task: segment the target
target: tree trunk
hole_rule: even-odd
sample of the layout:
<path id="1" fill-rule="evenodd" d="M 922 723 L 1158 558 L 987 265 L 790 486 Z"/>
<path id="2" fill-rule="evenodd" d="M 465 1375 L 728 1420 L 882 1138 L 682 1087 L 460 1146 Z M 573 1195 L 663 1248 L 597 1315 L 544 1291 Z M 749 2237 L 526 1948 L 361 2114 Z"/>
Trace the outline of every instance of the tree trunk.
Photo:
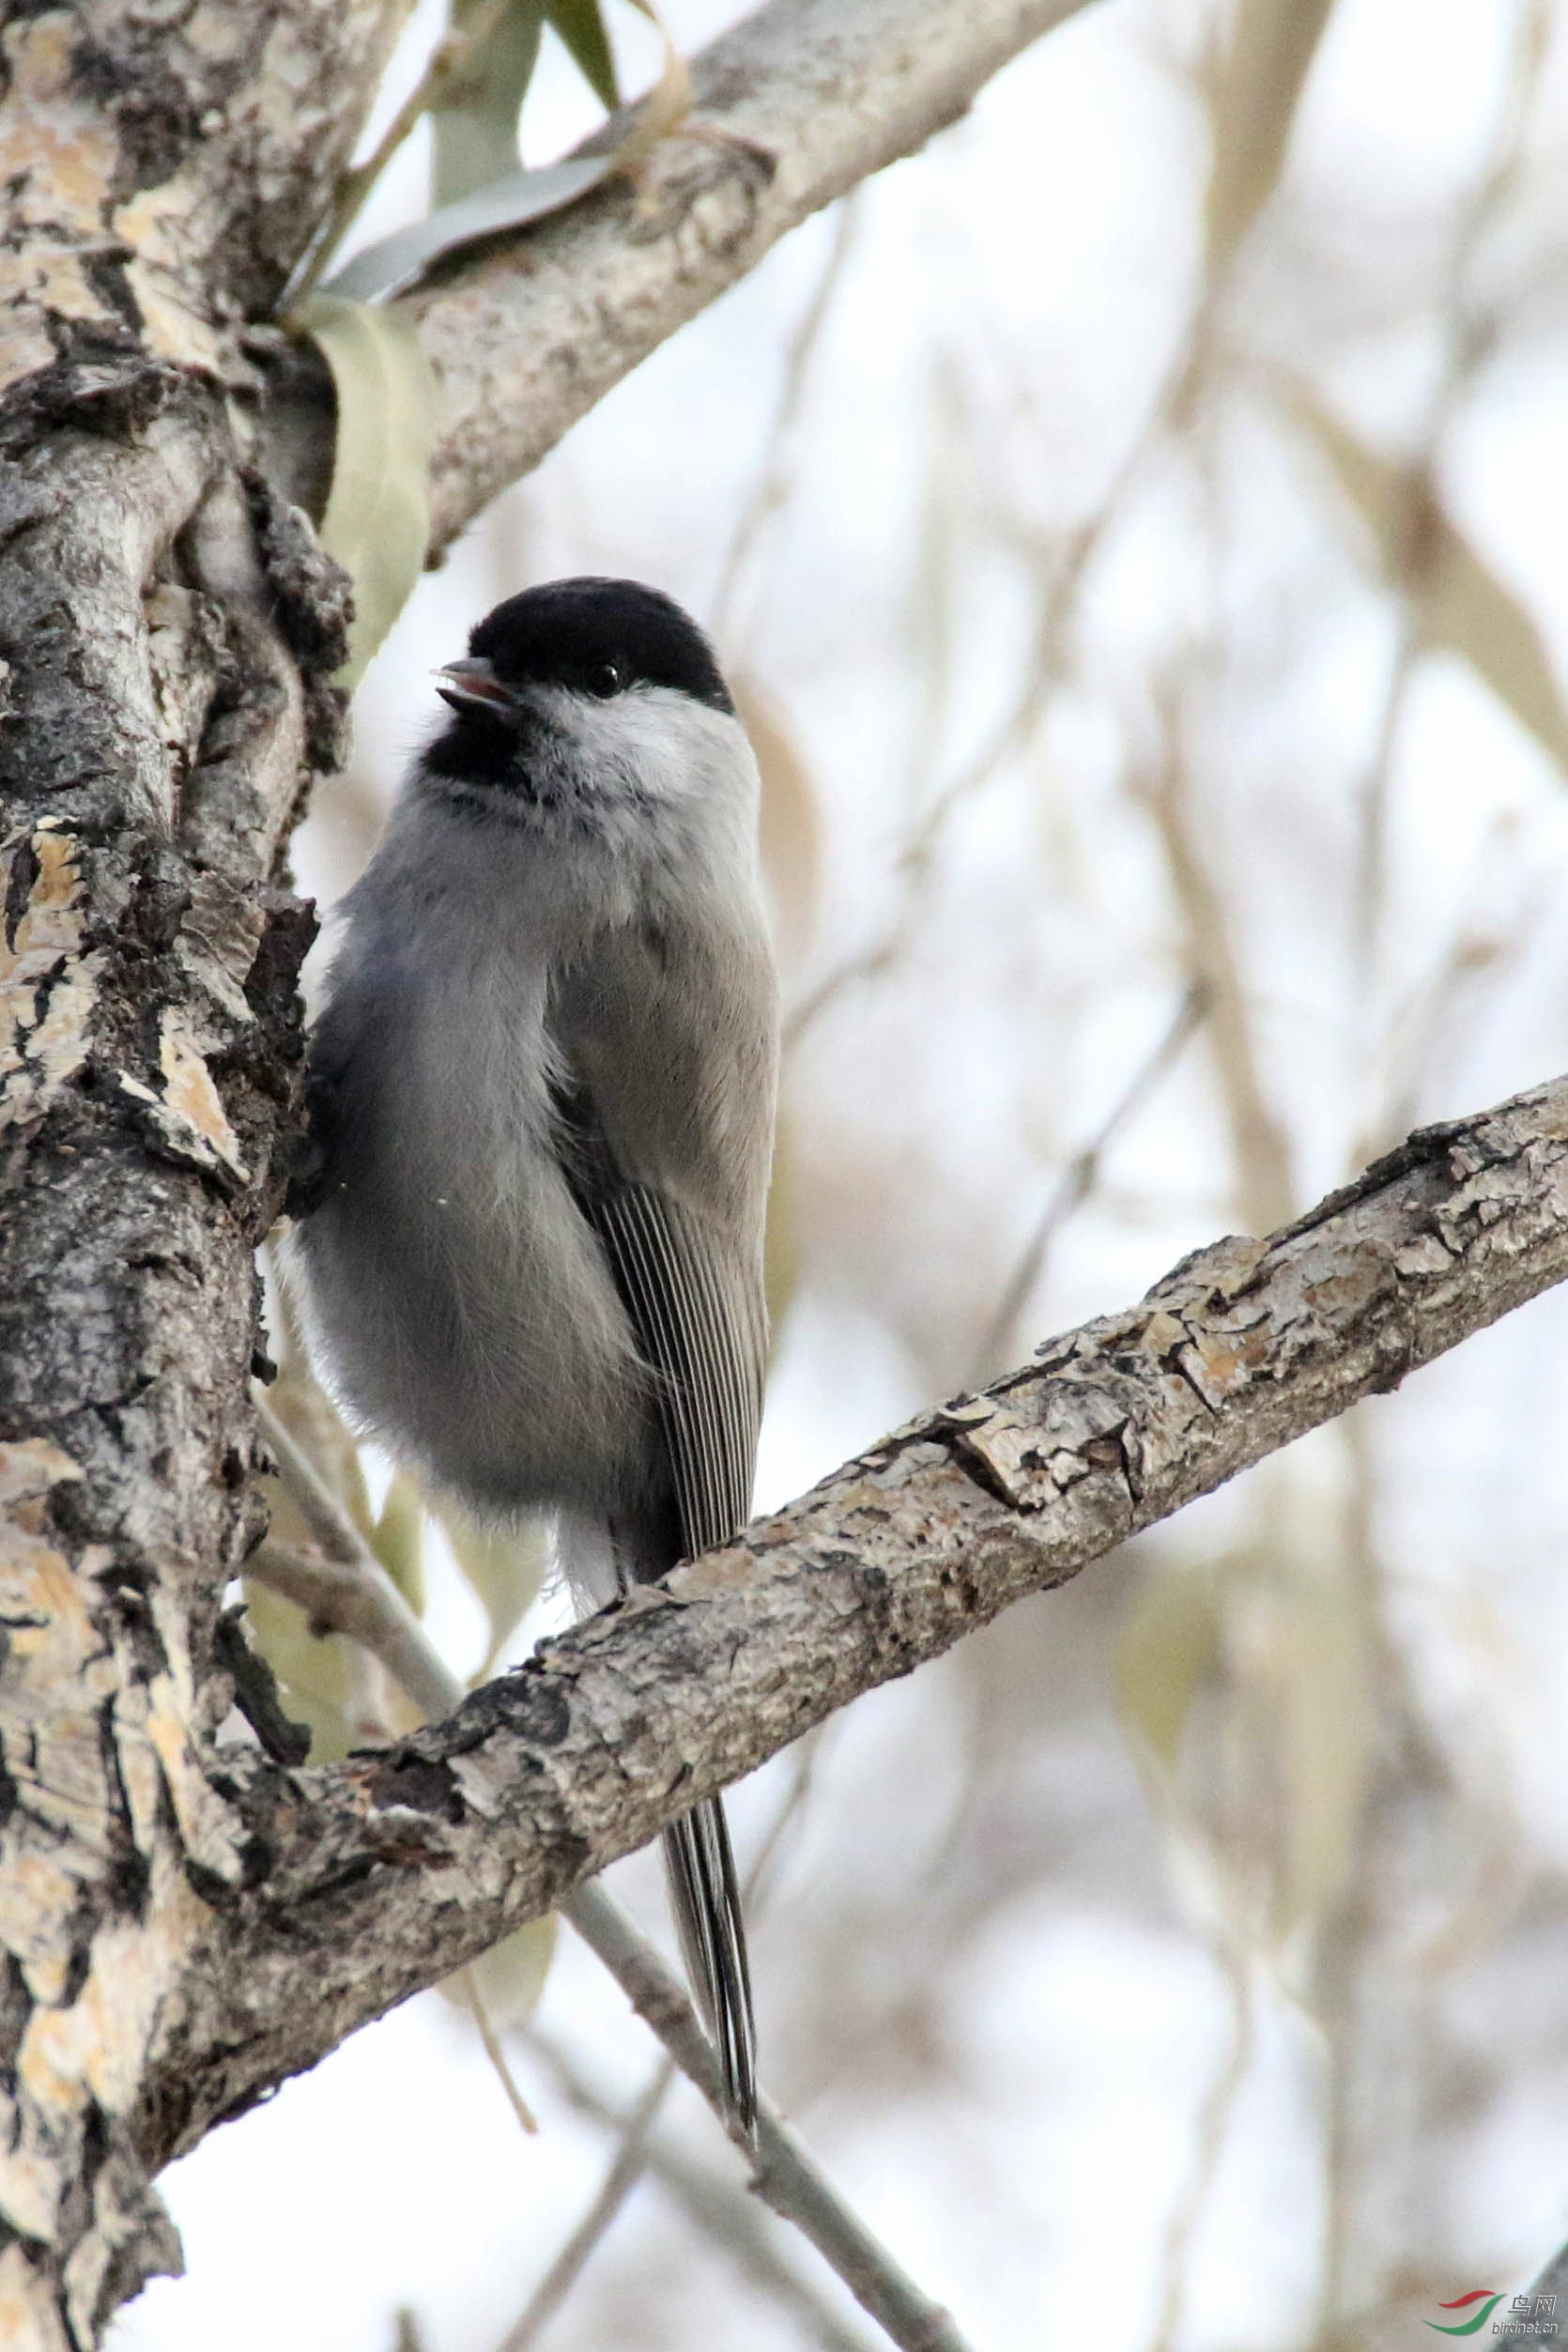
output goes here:
<path id="1" fill-rule="evenodd" d="M 0 838 L 6 913 L 0 957 L 0 1490 L 7 1650 L 0 1693 L 0 1934 L 7 1949 L 0 2336 L 19 2345 L 90 2344 L 114 2306 L 179 2252 L 149 2178 L 143 2083 L 211 1892 L 238 1883 L 245 1859 L 209 1745 L 232 1690 L 213 1646 L 223 1591 L 258 1530 L 248 1381 L 256 1344 L 255 1244 L 276 1213 L 298 1096 L 300 1042 L 295 978 L 313 919 L 281 884 L 283 849 L 310 772 L 337 758 L 345 583 L 248 461 L 260 378 L 243 346 L 244 320 L 268 315 L 351 146 L 404 3 L 208 0 L 177 31 L 128 4 L 12 15 L 5 30 L 8 330 L 0 347 L 5 469 L 0 487 Z"/>
<path id="2" fill-rule="evenodd" d="M 299 1113 L 298 970 L 314 918 L 286 890 L 283 856 L 310 778 L 340 757 L 346 591 L 289 498 L 319 482 L 320 384 L 289 370 L 272 317 L 292 267 L 326 211 L 408 0 L 204 0 L 177 25 L 137 0 L 85 0 L 6 23 L 0 441 L 0 1568 L 6 1590 L 0 1709 L 0 2077 L 8 2108 L 0 2164 L 0 2340 L 82 2352 L 146 2277 L 180 2260 L 151 2177 L 180 2146 L 829 1711 L 1514 1303 L 1568 1265 L 1560 1089 L 1437 1142 L 1268 1253 L 1246 1244 L 992 1393 L 900 1437 L 744 1552 L 680 1573 L 669 1597 L 599 1622 L 391 1757 L 293 1775 L 213 1738 L 236 1689 L 222 1594 L 262 1529 L 254 1491 L 255 1247 L 280 1208 Z M 448 534 L 659 338 L 745 270 L 796 219 L 950 119 L 990 72 L 1074 1 L 778 0 L 715 50 L 697 80 L 717 137 L 672 141 L 639 195 L 614 188 L 522 253 L 484 257 L 411 308 L 448 383 L 437 477 L 437 534 Z M 1328 1302 L 1302 1306 L 1305 1251 Z"/>

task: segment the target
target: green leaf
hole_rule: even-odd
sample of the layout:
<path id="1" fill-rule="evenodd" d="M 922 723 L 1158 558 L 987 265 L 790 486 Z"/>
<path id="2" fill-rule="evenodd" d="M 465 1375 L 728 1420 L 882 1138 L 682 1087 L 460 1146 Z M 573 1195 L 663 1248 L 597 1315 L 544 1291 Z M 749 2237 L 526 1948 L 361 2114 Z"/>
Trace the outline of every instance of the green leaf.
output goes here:
<path id="1" fill-rule="evenodd" d="M 598 0 L 546 0 L 546 16 L 595 95 L 607 111 L 613 111 L 619 103 L 619 88 L 615 64 Z"/>
<path id="2" fill-rule="evenodd" d="M 1126 1620 L 1115 1652 L 1115 1679 L 1119 1714 L 1145 1755 L 1167 1776 L 1176 1773 L 1186 1729 L 1200 1688 L 1220 1676 L 1223 1656 L 1221 1599 L 1215 1577 L 1202 1569 L 1164 1567 L 1152 1573 Z"/>
<path id="3" fill-rule="evenodd" d="M 399 1471 L 393 1478 L 371 1538 L 373 1547 L 381 1563 L 416 1615 L 423 1615 L 424 1606 L 423 1542 L 425 1507 L 418 1487 L 407 1472 Z"/>
<path id="4" fill-rule="evenodd" d="M 362 303 L 388 299 L 414 285 L 433 265 L 478 238 L 520 229 L 574 203 L 621 167 L 620 154 L 613 152 L 571 160 L 535 171 L 513 171 L 469 195 L 360 251 L 322 289 L 322 297 L 343 297 Z"/>
<path id="5" fill-rule="evenodd" d="M 556 1945 L 557 1917 L 547 1913 L 504 1937 L 469 1964 L 490 2022 L 498 2032 L 521 2026 L 532 2017 L 542 1995 Z M 468 1970 L 460 1970 L 441 1982 L 440 1990 L 465 2012 L 472 2012 L 467 1983 Z"/>
<path id="6" fill-rule="evenodd" d="M 346 568 L 353 581 L 356 609 L 342 684 L 356 685 L 420 576 L 429 542 L 428 467 L 435 436 L 437 395 L 434 377 L 410 317 L 324 291 L 311 296 L 291 321 L 317 344 L 333 377 L 338 414 L 332 481 L 319 536 L 326 550 Z"/>
<path id="7" fill-rule="evenodd" d="M 351 1646 L 344 1636 L 314 1634 L 304 1611 L 260 1582 L 247 1578 L 243 1587 L 250 1635 L 275 1676 L 284 1714 L 308 1726 L 313 1736 L 309 1760 L 319 1763 L 341 1760 L 355 1741 L 349 1721 L 353 1693 Z"/>
<path id="8" fill-rule="evenodd" d="M 367 247 L 325 283 L 321 293 L 364 302 L 390 298 L 413 286 L 433 266 L 478 238 L 513 232 L 570 206 L 611 176 L 628 171 L 684 118 L 691 103 L 689 73 L 652 0 L 629 0 L 657 30 L 665 54 L 659 77 L 637 107 L 626 132 L 617 146 L 595 154 L 576 156 L 538 171 L 506 171 L 453 203 L 443 203 L 425 219 Z"/>
<path id="9" fill-rule="evenodd" d="M 496 178 L 517 170 L 519 115 L 537 58 L 544 22 L 543 0 L 514 0 L 444 85 L 438 102 L 430 110 L 434 135 L 433 191 L 438 208 L 462 200 Z M 448 38 L 460 41 L 478 13 L 490 6 L 490 0 L 454 0 Z"/>
<path id="10" fill-rule="evenodd" d="M 501 1535 L 480 1530 L 455 1509 L 445 1504 L 438 1511 L 458 1568 L 484 1609 L 490 1628 L 487 1654 L 476 1680 L 488 1678 L 506 1644 L 539 1592 L 549 1565 L 549 1550 L 545 1521 L 530 1522 Z"/>

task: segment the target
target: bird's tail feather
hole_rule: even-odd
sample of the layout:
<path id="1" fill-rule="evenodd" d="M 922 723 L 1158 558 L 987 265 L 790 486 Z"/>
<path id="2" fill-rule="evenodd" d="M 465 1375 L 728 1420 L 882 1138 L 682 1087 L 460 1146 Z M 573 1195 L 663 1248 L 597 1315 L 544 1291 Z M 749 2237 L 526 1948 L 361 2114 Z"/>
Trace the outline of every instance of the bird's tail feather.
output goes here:
<path id="1" fill-rule="evenodd" d="M 749 2134 L 755 2129 L 756 2113 L 755 2034 L 745 1930 L 737 1876 L 724 1811 L 719 1798 L 705 1800 L 664 1832 L 664 1848 L 673 1909 L 687 1973 L 699 1995 L 718 2056 L 728 2102 Z"/>

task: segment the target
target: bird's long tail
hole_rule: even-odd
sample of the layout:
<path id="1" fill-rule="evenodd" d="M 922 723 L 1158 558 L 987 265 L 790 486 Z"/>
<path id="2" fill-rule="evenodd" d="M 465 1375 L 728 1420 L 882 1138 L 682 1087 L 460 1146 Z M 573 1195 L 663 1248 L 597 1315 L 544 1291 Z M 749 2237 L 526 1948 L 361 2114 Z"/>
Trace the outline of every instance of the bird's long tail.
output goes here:
<path id="1" fill-rule="evenodd" d="M 721 1800 L 713 1797 L 700 1803 L 665 1832 L 663 1840 L 672 1904 L 686 1970 L 699 2000 L 719 2060 L 728 2104 L 749 2134 L 755 2130 L 757 2098 L 754 2024 L 744 1920 L 732 1852 Z"/>

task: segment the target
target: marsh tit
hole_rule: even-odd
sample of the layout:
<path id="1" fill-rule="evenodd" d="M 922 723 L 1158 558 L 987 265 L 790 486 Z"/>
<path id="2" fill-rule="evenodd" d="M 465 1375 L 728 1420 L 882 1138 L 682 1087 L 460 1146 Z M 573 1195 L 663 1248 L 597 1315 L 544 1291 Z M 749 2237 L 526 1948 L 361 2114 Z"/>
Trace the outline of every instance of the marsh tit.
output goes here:
<path id="1" fill-rule="evenodd" d="M 503 602 L 471 632 L 469 654 L 436 673 L 452 715 L 415 760 L 377 850 L 345 903 L 345 930 L 312 1039 L 313 1164 L 292 1248 L 315 1344 L 352 1420 L 481 1518 L 552 1511 L 573 1589 L 592 1606 L 732 1538 L 748 1519 L 766 1350 L 761 1238 L 776 1113 L 777 1001 L 759 872 L 757 764 L 707 639 L 669 597 L 630 581 L 579 577 L 530 589 Z M 664 1836 L 672 1899 L 686 1963 L 712 2031 L 731 2108 L 750 2128 L 756 2098 L 751 1992 L 734 1864 L 720 1801 L 701 1802 Z"/>

